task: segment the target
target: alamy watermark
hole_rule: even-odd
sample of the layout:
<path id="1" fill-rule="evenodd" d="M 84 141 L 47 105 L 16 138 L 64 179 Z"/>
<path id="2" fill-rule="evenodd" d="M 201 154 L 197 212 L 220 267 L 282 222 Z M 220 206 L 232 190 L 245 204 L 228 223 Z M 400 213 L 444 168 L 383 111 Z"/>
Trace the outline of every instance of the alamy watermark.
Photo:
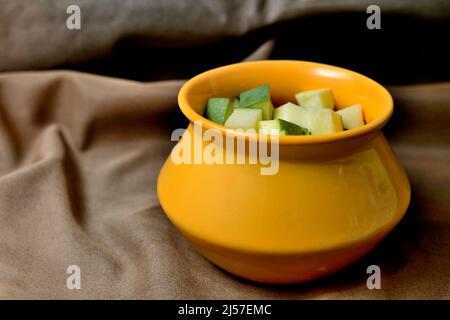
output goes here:
<path id="1" fill-rule="evenodd" d="M 79 266 L 77 265 L 69 265 L 66 270 L 66 273 L 70 275 L 66 278 L 66 285 L 67 289 L 72 290 L 77 290 L 81 289 L 81 270 Z"/>
<path id="2" fill-rule="evenodd" d="M 69 15 L 66 20 L 66 25 L 67 29 L 72 30 L 80 30 L 81 28 L 81 10 L 79 6 L 77 5 L 71 5 L 67 7 L 66 12 Z"/>
<path id="3" fill-rule="evenodd" d="M 253 129 L 243 130 L 225 130 L 225 134 L 216 129 L 208 129 L 203 131 L 202 120 L 193 122 L 193 134 L 185 129 L 178 129 L 174 130 L 171 136 L 171 141 L 179 141 L 171 153 L 171 159 L 174 164 L 225 164 L 229 165 L 240 164 L 261 164 L 260 171 L 261 175 L 273 175 L 277 173 L 279 169 L 279 138 L 275 129 L 271 131 L 270 140 L 267 134 L 260 134 L 258 138 L 245 140 L 241 137 L 235 138 L 235 131 L 251 135 L 256 135 L 257 131 Z"/>
<path id="4" fill-rule="evenodd" d="M 367 278 L 366 285 L 369 290 L 377 289 L 380 290 L 381 288 L 381 270 L 379 266 L 377 265 L 371 265 L 367 267 L 366 273 L 371 275 Z"/>
<path id="5" fill-rule="evenodd" d="M 67 7 L 66 12 L 69 15 L 66 20 L 66 25 L 67 29 L 72 30 L 81 30 L 81 10 L 78 5 L 72 4 Z M 381 8 L 377 5 L 369 5 L 366 10 L 366 13 L 371 15 L 367 18 L 366 25 L 369 30 L 381 29 Z"/>
<path id="6" fill-rule="evenodd" d="M 366 25 L 369 30 L 380 29 L 381 29 L 381 10 L 379 6 L 377 5 L 371 5 L 367 7 L 366 12 L 368 14 L 372 14 L 367 18 Z"/>

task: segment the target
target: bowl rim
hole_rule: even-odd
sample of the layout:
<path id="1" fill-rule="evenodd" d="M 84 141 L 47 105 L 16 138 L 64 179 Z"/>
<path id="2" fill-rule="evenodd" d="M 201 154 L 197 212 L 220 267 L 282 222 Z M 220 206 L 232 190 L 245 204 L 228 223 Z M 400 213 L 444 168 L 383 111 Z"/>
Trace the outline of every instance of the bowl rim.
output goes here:
<path id="1" fill-rule="evenodd" d="M 309 61 L 295 60 L 262 60 L 258 61 L 250 61 L 231 64 L 208 70 L 195 76 L 186 82 L 179 91 L 178 98 L 178 103 L 182 113 L 193 123 L 200 120 L 203 129 L 215 129 L 221 132 L 222 135 L 226 134 L 230 136 L 252 141 L 259 140 L 260 135 L 257 133 L 248 133 L 227 128 L 221 125 L 209 120 L 194 110 L 188 101 L 188 95 L 193 86 L 198 82 L 204 80 L 212 75 L 228 69 L 238 69 L 244 65 L 255 64 L 292 63 L 313 66 L 348 74 L 355 78 L 363 79 L 379 89 L 385 95 L 386 101 L 386 108 L 378 117 L 365 125 L 360 127 L 335 133 L 316 135 L 307 135 L 276 136 L 280 144 L 318 144 L 350 139 L 366 135 L 379 130 L 386 124 L 392 115 L 393 111 L 393 99 L 387 89 L 377 82 L 366 76 L 351 70 L 331 65 Z M 270 140 L 272 136 L 268 135 L 265 139 Z"/>

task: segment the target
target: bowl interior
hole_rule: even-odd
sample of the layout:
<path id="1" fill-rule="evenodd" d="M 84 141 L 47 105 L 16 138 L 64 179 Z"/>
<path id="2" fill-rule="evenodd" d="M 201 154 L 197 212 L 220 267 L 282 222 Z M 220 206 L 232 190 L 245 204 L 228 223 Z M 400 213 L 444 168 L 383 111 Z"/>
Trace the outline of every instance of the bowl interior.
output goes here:
<path id="1" fill-rule="evenodd" d="M 301 91 L 328 87 L 332 89 L 336 104 L 338 109 L 358 103 L 362 106 L 365 120 L 367 124 L 362 131 L 368 131 L 385 124 L 392 113 L 393 106 L 392 98 L 386 89 L 371 79 L 352 71 L 337 67 L 317 63 L 298 61 L 259 61 L 240 63 L 218 68 L 203 73 L 193 78 L 187 82 L 180 92 L 179 99 L 181 110 L 191 121 L 200 120 L 206 121 L 209 125 L 220 129 L 221 125 L 216 125 L 202 117 L 208 98 L 213 97 L 235 97 L 241 92 L 260 85 L 270 84 L 271 96 L 275 107 L 290 101 L 296 103 L 294 95 Z"/>

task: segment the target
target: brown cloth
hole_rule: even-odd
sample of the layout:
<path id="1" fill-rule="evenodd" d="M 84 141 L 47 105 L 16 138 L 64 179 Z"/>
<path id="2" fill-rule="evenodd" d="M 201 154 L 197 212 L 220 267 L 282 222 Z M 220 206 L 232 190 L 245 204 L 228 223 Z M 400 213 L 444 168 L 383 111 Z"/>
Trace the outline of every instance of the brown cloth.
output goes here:
<path id="1" fill-rule="evenodd" d="M 365 27 L 364 16 L 368 6 L 376 4 L 381 6 L 383 15 L 398 14 L 415 16 L 432 21 L 450 17 L 450 6 L 447 0 L 429 0 L 425 1 L 409 0 L 323 0 L 317 1 L 301 0 L 129 0 L 2 0 L 0 8 L 0 70 L 20 70 L 52 67 L 87 61 L 118 49 L 122 41 L 138 40 L 151 47 L 169 47 L 182 48 L 207 43 L 213 43 L 228 37 L 242 36 L 252 31 L 261 29 L 279 22 L 304 18 L 319 13 L 325 14 L 334 13 L 357 12 L 363 16 L 361 26 Z M 66 26 L 66 22 L 70 15 L 65 12 L 70 5 L 78 5 L 80 9 L 81 30 L 69 30 Z M 300 29 L 296 37 L 304 38 L 305 36 Z M 405 51 L 410 55 L 412 50 L 418 50 L 415 46 Z M 227 50 L 227 55 L 238 49 L 234 45 L 232 50 Z M 402 41 L 403 47 L 407 45 L 406 41 Z M 177 62 L 172 59 L 169 65 Z M 422 42 L 427 40 L 422 35 Z M 153 55 L 146 55 L 147 60 Z M 133 59 L 138 55 L 134 52 Z M 334 25 L 328 21 L 330 26 Z"/>
<path id="2" fill-rule="evenodd" d="M 57 71 L 0 74 L 0 298 L 63 299 L 83 298 L 194 299 L 264 299 L 268 298 L 309 299 L 396 299 L 423 298 L 450 299 L 450 230 L 449 163 L 450 83 L 396 87 L 392 89 L 396 103 L 395 116 L 385 130 L 410 178 L 413 192 L 411 206 L 402 222 L 383 243 L 363 259 L 335 275 L 308 284 L 288 286 L 269 286 L 247 282 L 220 270 L 198 254 L 170 223 L 159 205 L 156 193 L 156 184 L 158 173 L 173 144 L 169 141 L 172 130 L 181 125 L 176 99 L 182 81 L 140 83 L 73 72 Z M 382 290 L 368 290 L 366 286 L 366 268 L 373 264 L 379 265 L 382 273 Z M 81 270 L 81 290 L 69 290 L 66 286 L 68 265 L 78 265 Z"/>

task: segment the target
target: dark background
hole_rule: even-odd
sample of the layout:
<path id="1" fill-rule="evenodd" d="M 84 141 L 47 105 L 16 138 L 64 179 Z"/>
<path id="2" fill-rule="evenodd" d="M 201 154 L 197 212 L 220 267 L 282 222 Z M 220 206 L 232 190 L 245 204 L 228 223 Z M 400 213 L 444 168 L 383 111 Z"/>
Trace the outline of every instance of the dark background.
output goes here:
<path id="1" fill-rule="evenodd" d="M 423 83 L 450 80 L 450 70 L 448 60 L 450 56 L 448 41 L 450 33 L 450 20 L 434 20 L 399 14 L 382 14 L 382 27 L 379 31 L 366 29 L 366 20 L 369 15 L 364 12 L 359 13 L 319 14 L 285 22 L 280 22 L 239 37 L 230 37 L 217 41 L 186 48 L 155 48 L 142 36 L 131 36 L 120 40 L 109 54 L 84 63 L 58 66 L 55 68 L 67 68 L 106 75 L 146 81 L 160 79 L 189 78 L 203 71 L 226 64 L 238 62 L 267 40 L 275 39 L 275 47 L 269 59 L 288 59 L 313 61 L 345 67 L 364 74 L 386 85 L 413 83 Z"/>

